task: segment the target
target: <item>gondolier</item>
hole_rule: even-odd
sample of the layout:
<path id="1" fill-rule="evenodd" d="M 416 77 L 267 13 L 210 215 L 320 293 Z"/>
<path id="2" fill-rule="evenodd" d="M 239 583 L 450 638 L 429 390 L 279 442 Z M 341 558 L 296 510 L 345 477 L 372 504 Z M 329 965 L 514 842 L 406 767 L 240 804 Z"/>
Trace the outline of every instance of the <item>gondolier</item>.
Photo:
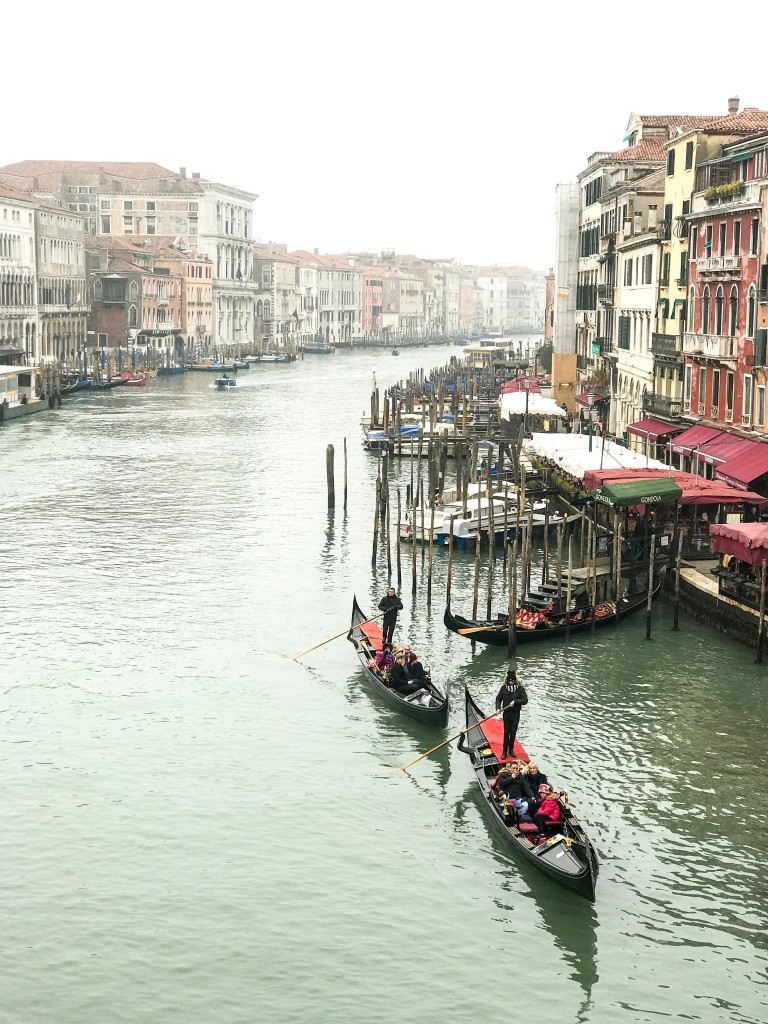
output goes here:
<path id="1" fill-rule="evenodd" d="M 392 644 L 394 631 L 397 619 L 397 611 L 403 609 L 403 605 L 401 600 L 397 595 L 394 587 L 389 587 L 387 593 L 378 605 L 379 610 L 384 612 L 382 624 L 383 636 L 384 641 Z"/>
<path id="2" fill-rule="evenodd" d="M 503 720 L 504 728 L 502 760 L 514 756 L 514 745 L 522 706 L 528 703 L 527 693 L 517 677 L 515 670 L 509 670 L 504 683 L 497 694 L 495 704 L 496 710 L 503 710 Z"/>

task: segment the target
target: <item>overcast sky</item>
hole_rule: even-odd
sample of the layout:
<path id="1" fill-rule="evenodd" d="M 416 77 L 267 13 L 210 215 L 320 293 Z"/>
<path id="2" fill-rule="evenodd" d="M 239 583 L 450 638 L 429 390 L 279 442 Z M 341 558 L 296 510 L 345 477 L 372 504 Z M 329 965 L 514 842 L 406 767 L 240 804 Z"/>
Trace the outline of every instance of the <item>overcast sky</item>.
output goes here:
<path id="1" fill-rule="evenodd" d="M 177 5 L 156 3 L 51 5 L 16 5 L 3 11 L 2 45 L 5 92 L 0 139 L 0 164 L 28 158 L 155 161 L 256 192 L 255 236 L 324 252 L 389 249 L 468 262 L 525 264 L 543 270 L 552 264 L 555 244 L 554 192 L 557 182 L 575 180 L 591 152 L 619 148 L 631 113 L 726 114 L 728 96 L 739 95 L 742 106 L 768 107 L 762 56 L 768 4 L 744 0 L 733 23 L 718 4 L 716 9 L 652 0 L 641 5 L 534 2 L 527 9 L 512 0 L 391 0 L 376 4 L 347 0 Z M 760 40 L 750 58 L 749 39 Z"/>

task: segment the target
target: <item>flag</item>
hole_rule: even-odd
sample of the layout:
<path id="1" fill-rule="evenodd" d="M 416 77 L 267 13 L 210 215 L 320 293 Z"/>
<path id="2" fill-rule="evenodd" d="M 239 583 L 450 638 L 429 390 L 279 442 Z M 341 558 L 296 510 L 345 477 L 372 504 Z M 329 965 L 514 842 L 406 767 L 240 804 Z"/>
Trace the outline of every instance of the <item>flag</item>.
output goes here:
<path id="1" fill-rule="evenodd" d="M 72 302 L 72 307 L 79 307 L 82 302 L 82 285 L 78 284 L 76 293 Z"/>
<path id="2" fill-rule="evenodd" d="M 299 318 L 297 310 L 295 309 L 293 313 L 293 318 L 295 319 L 297 323 L 299 322 Z"/>
<path id="3" fill-rule="evenodd" d="M 242 280 L 242 275 L 240 267 L 238 267 L 236 274 L 236 280 L 239 280 L 238 281 Z"/>
<path id="4" fill-rule="evenodd" d="M 70 284 L 68 283 L 65 288 L 65 304 L 67 309 L 70 309 L 72 306 L 72 289 Z"/>

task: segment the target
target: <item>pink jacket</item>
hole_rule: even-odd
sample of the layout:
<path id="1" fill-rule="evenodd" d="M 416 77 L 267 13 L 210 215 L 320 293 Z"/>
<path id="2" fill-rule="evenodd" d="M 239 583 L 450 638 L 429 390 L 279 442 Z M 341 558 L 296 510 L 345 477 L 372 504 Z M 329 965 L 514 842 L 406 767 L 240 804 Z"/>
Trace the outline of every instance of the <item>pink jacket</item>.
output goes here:
<path id="1" fill-rule="evenodd" d="M 556 797 L 552 796 L 544 799 L 538 808 L 537 813 L 545 817 L 553 823 L 560 823 L 562 819 L 562 812 Z"/>

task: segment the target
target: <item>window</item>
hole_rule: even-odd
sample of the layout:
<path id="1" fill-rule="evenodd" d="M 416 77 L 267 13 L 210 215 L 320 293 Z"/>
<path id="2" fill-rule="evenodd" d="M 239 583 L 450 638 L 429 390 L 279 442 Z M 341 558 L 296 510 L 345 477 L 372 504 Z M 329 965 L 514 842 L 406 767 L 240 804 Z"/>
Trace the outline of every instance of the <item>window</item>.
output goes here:
<path id="1" fill-rule="evenodd" d="M 694 227 L 690 234 L 690 258 L 694 260 L 697 258 L 698 252 L 698 229 L 694 224 Z"/>
<path id="2" fill-rule="evenodd" d="M 693 165 L 693 157 L 694 145 L 693 141 L 689 141 L 686 145 L 685 156 L 685 169 L 690 170 Z"/>
<path id="3" fill-rule="evenodd" d="M 709 334 L 710 326 L 710 291 L 707 285 L 704 290 L 702 301 L 702 315 L 701 334 Z"/>
<path id="4" fill-rule="evenodd" d="M 750 247 L 750 255 L 757 255 L 758 250 L 759 232 L 759 218 L 753 218 L 751 224 Z"/>
<path id="5" fill-rule="evenodd" d="M 129 309 L 129 326 L 134 327 L 138 326 L 138 319 L 137 306 L 131 305 Z"/>
<path id="6" fill-rule="evenodd" d="M 753 381 L 753 376 L 745 374 L 743 380 L 742 409 L 742 425 L 750 425 L 751 421 L 752 413 Z"/>
<path id="7" fill-rule="evenodd" d="M 626 259 L 624 265 L 624 285 L 628 286 L 632 286 L 632 271 L 633 263 L 631 259 Z"/>
<path id="8" fill-rule="evenodd" d="M 729 298 L 729 327 L 728 334 L 733 337 L 737 335 L 737 330 L 738 294 L 738 290 L 736 286 L 732 286 Z"/>
<path id="9" fill-rule="evenodd" d="M 711 224 L 706 226 L 705 232 L 704 255 L 706 257 L 712 256 L 713 231 L 713 227 Z"/>
<path id="10" fill-rule="evenodd" d="M 692 333 L 694 329 L 695 299 L 695 292 L 692 286 L 689 291 L 689 293 L 687 316 L 687 330 Z"/>
<path id="11" fill-rule="evenodd" d="M 126 280 L 122 278 L 108 278 L 102 281 L 103 289 L 103 300 L 105 303 L 112 302 L 124 302 L 126 298 Z"/>
<path id="12" fill-rule="evenodd" d="M 133 233 L 133 216 L 123 216 L 123 225 L 124 233 Z"/>
<path id="13" fill-rule="evenodd" d="M 721 371 L 715 370 L 713 373 L 711 405 L 713 410 L 719 410 L 720 398 L 720 387 Z"/>
<path id="14" fill-rule="evenodd" d="M 630 334 L 631 318 L 628 316 L 619 316 L 618 321 L 618 347 L 621 349 L 629 349 L 630 345 Z"/>
<path id="15" fill-rule="evenodd" d="M 765 386 L 759 385 L 756 389 L 756 398 L 755 423 L 762 426 L 765 422 Z"/>
<path id="16" fill-rule="evenodd" d="M 155 211 L 156 207 L 156 205 L 155 201 L 147 201 L 146 207 L 147 211 Z"/>
<path id="17" fill-rule="evenodd" d="M 691 364 L 686 364 L 685 369 L 684 392 L 684 403 L 686 408 L 690 409 L 692 382 L 692 368 Z"/>
<path id="18" fill-rule="evenodd" d="M 718 286 L 715 302 L 715 329 L 714 333 L 717 335 L 722 335 L 723 331 L 724 317 L 724 294 L 722 286 Z"/>
<path id="19" fill-rule="evenodd" d="M 688 282 L 688 252 L 682 251 L 680 255 L 680 277 L 679 275 L 678 285 L 686 285 Z"/>
<path id="20" fill-rule="evenodd" d="M 660 284 L 662 286 L 668 286 L 669 282 L 670 264 L 671 256 L 669 252 L 664 252 L 662 259 L 662 268 Z M 646 283 L 650 283 L 650 275 L 645 282 Z"/>
<path id="21" fill-rule="evenodd" d="M 733 372 L 727 370 L 726 381 L 726 407 L 725 416 L 726 420 L 731 420 L 733 415 L 734 381 L 735 376 Z"/>
<path id="22" fill-rule="evenodd" d="M 108 200 L 101 200 L 100 207 L 101 205 L 101 210 L 105 210 L 109 211 L 111 208 L 111 202 Z"/>
<path id="23" fill-rule="evenodd" d="M 188 207 L 189 212 L 192 213 L 192 212 L 196 213 L 198 210 L 198 203 L 196 202 L 189 202 Z"/>
<path id="24" fill-rule="evenodd" d="M 111 234 L 111 218 L 108 216 L 102 216 L 101 221 L 101 234 Z"/>
<path id="25" fill-rule="evenodd" d="M 135 280 L 130 282 L 129 291 L 131 301 L 135 301 L 138 296 L 138 285 Z"/>
<path id="26" fill-rule="evenodd" d="M 675 165 L 675 149 L 669 149 L 667 156 L 667 176 L 671 176 L 674 175 Z"/>
<path id="27" fill-rule="evenodd" d="M 706 398 L 707 376 L 707 371 L 705 367 L 701 367 L 699 370 L 699 387 L 698 396 L 699 414 L 704 416 Z"/>
<path id="28" fill-rule="evenodd" d="M 124 211 L 132 211 L 133 207 L 132 201 L 124 201 L 123 206 Z"/>
<path id="29" fill-rule="evenodd" d="M 735 220 L 733 224 L 733 255 L 739 255 L 741 247 L 741 220 Z"/>
<path id="30" fill-rule="evenodd" d="M 198 235 L 198 222 L 195 220 L 190 220 L 188 227 L 188 233 L 191 235 Z"/>
<path id="31" fill-rule="evenodd" d="M 108 335 L 105 333 L 98 333 L 98 347 L 107 347 L 108 339 Z"/>
<path id="32" fill-rule="evenodd" d="M 156 233 L 156 220 L 155 216 L 147 216 L 146 221 L 146 233 L 149 235 Z"/>
<path id="33" fill-rule="evenodd" d="M 653 255 L 649 253 L 643 257 L 643 284 L 651 284 L 652 280 L 653 259 Z M 669 258 L 667 253 L 665 258 Z M 668 266 L 667 271 L 668 273 Z"/>
<path id="34" fill-rule="evenodd" d="M 753 338 L 755 331 L 756 303 L 756 295 L 754 285 L 752 285 L 749 290 L 747 304 L 747 312 L 746 337 Z"/>
<path id="35" fill-rule="evenodd" d="M 722 257 L 726 255 L 726 228 L 727 226 L 725 222 L 719 224 L 719 248 L 718 255 Z"/>

